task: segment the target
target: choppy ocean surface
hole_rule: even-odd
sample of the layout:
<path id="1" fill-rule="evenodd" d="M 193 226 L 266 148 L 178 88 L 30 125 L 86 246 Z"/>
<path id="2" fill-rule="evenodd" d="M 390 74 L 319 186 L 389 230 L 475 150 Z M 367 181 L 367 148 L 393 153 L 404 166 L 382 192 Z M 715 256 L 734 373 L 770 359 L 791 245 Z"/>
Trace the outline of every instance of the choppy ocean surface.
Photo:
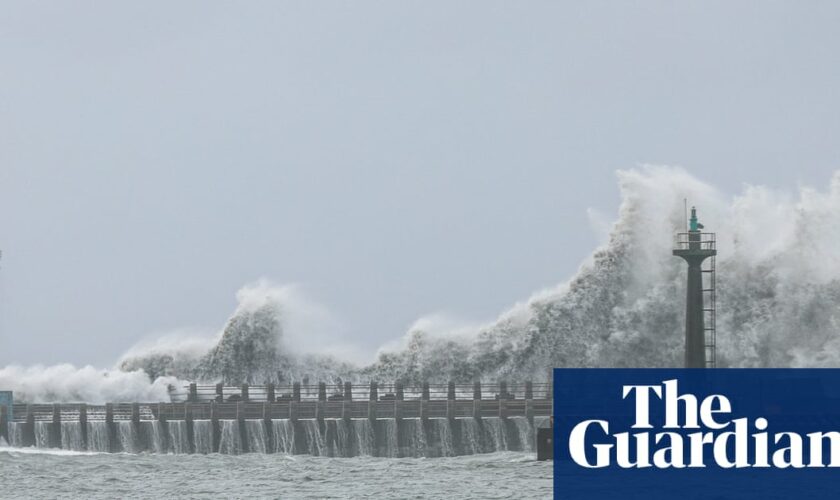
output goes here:
<path id="1" fill-rule="evenodd" d="M 85 498 L 102 499 L 125 498 L 248 498 L 333 499 L 378 497 L 392 499 L 411 498 L 483 499 L 532 498 L 552 498 L 552 462 L 537 462 L 533 453 L 507 452 L 440 458 L 388 458 L 366 457 L 337 458 L 274 454 L 221 455 L 126 454 L 92 453 L 26 448 L 0 448 L 0 498 Z"/>

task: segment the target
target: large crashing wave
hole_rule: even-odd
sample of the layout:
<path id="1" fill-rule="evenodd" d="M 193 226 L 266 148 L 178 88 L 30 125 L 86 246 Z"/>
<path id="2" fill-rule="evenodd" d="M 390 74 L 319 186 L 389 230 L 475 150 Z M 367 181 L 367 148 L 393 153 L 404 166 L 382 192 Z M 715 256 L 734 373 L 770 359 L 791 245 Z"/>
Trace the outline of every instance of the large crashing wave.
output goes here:
<path id="1" fill-rule="evenodd" d="M 550 367 L 680 367 L 683 359 L 685 276 L 685 263 L 671 255 L 674 233 L 685 229 L 684 198 L 698 206 L 705 226 L 718 235 L 717 281 L 718 365 L 724 367 L 771 367 L 840 366 L 840 186 L 840 173 L 834 176 L 826 193 L 802 188 L 797 198 L 762 187 L 747 187 L 741 195 L 730 199 L 680 169 L 651 167 L 618 173 L 622 197 L 619 216 L 606 245 L 598 249 L 573 279 L 512 309 L 492 325 L 480 329 L 473 340 L 466 343 L 439 337 L 431 338 L 422 331 L 410 332 L 405 350 L 380 356 L 379 361 L 364 372 L 375 378 L 405 378 L 413 381 L 448 379 L 546 379 Z"/>
<path id="2" fill-rule="evenodd" d="M 279 338 L 283 335 L 263 336 L 263 332 L 282 329 L 281 306 L 267 302 L 255 310 L 242 311 L 233 317 L 212 356 L 230 359 L 240 379 L 257 374 L 270 379 L 275 366 L 285 370 L 291 378 L 309 372 L 325 377 L 332 375 L 358 379 L 402 380 L 407 382 L 486 379 L 545 380 L 551 367 L 676 367 L 682 365 L 685 283 L 685 265 L 671 254 L 674 233 L 685 228 L 684 198 L 699 207 L 702 221 L 718 235 L 718 358 L 720 366 L 834 366 L 840 364 L 840 281 L 840 217 L 840 174 L 834 177 L 827 192 L 801 188 L 797 198 L 762 187 L 747 187 L 741 195 L 730 198 L 678 168 L 648 167 L 618 173 L 622 197 L 619 215 L 606 244 L 597 250 L 570 281 L 538 294 L 502 315 L 498 320 L 469 332 L 432 332 L 420 326 L 408 332 L 400 349 L 381 350 L 375 363 L 358 369 L 330 369 L 328 362 L 306 369 L 315 358 L 305 359 L 284 354 L 272 344 L 272 357 L 259 356 L 247 347 L 254 339 Z M 208 359 L 195 374 L 201 377 L 226 377 L 230 372 L 212 365 Z"/>
<path id="3" fill-rule="evenodd" d="M 706 227 L 718 235 L 717 281 L 718 291 L 718 366 L 726 367 L 840 366 L 840 178 L 835 174 L 826 193 L 802 188 L 797 199 L 762 187 L 747 187 L 742 195 L 730 199 L 679 169 L 647 168 L 619 173 L 622 199 L 619 217 L 605 246 L 597 250 L 572 280 L 513 309 L 494 324 L 481 330 L 473 342 L 460 345 L 446 339 L 427 339 L 422 331 L 411 333 L 407 350 L 382 357 L 368 372 L 381 377 L 402 376 L 413 380 L 449 378 L 478 378 L 537 379 L 547 377 L 548 367 L 680 367 L 683 359 L 685 263 L 671 255 L 674 233 L 684 229 L 684 198 L 698 206 Z"/>
<path id="4" fill-rule="evenodd" d="M 170 376 L 207 383 L 213 382 L 261 384 L 271 382 L 287 383 L 294 381 L 337 381 L 341 378 L 351 380 L 356 367 L 331 355 L 307 352 L 294 344 L 310 329 L 318 329 L 311 317 L 310 306 L 299 299 L 293 287 L 275 287 L 264 281 L 242 288 L 237 295 L 239 306 L 219 336 L 211 340 L 203 340 L 204 350 L 195 347 L 203 342 L 200 338 L 186 344 L 176 339 L 133 348 L 120 360 L 119 367 L 124 370 L 143 370 L 153 379 L 162 376 Z M 290 323 L 294 324 L 295 335 L 290 336 L 286 326 Z M 310 315 L 307 321 L 300 322 L 301 313 Z"/>
<path id="5" fill-rule="evenodd" d="M 480 327 L 443 329 L 419 320 L 396 347 L 380 349 L 375 363 L 358 367 L 312 349 L 300 349 L 285 329 L 293 309 L 286 295 L 263 283 L 240 291 L 240 305 L 220 336 L 197 350 L 160 342 L 154 349 L 131 353 L 120 362 L 122 370 L 143 370 L 153 379 L 163 375 L 205 382 L 243 383 L 356 380 L 403 381 L 407 383 L 506 379 L 511 380 L 546 380 L 551 367 L 680 367 L 683 360 L 685 263 L 671 255 L 674 233 L 685 228 L 683 199 L 697 206 L 702 223 L 718 236 L 718 366 L 728 367 L 840 366 L 840 199 L 840 173 L 834 176 L 827 190 L 799 189 L 798 197 L 762 187 L 747 187 L 740 196 L 729 197 L 678 168 L 648 167 L 618 173 L 622 199 L 619 214 L 606 243 L 585 262 L 571 280 L 513 307 L 494 321 Z"/>

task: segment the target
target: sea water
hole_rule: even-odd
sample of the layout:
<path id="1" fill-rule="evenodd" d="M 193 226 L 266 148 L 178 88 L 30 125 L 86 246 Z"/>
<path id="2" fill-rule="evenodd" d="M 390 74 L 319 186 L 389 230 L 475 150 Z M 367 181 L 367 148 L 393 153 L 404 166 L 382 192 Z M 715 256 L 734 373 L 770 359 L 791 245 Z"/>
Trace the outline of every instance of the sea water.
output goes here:
<path id="1" fill-rule="evenodd" d="M 461 499 L 514 498 L 540 499 L 552 497 L 552 462 L 537 462 L 532 453 L 507 452 L 443 458 L 393 458 L 361 456 L 351 458 L 249 453 L 237 455 L 211 454 L 118 454 L 46 450 L 35 448 L 0 448 L 0 491 L 5 498 L 80 498 L 101 499 L 124 498 L 383 498 L 438 498 Z"/>

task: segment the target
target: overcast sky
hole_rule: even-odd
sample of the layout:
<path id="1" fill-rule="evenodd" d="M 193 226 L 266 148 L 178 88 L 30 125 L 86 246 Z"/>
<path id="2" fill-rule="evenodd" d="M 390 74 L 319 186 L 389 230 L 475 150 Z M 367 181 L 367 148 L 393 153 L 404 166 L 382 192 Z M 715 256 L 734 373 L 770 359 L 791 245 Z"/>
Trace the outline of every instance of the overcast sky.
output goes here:
<path id="1" fill-rule="evenodd" d="M 236 289 L 259 278 L 300 285 L 307 296 L 330 309 L 350 338 L 369 349 L 401 335 L 419 316 L 442 311 L 465 320 L 487 320 L 539 289 L 567 279 L 598 242 L 586 218 L 589 207 L 613 216 L 619 203 L 614 171 L 644 163 L 678 164 L 727 192 L 737 193 L 745 182 L 795 189 L 799 182 L 823 187 L 840 163 L 840 3 L 821 1 L 399 2 L 36 2 L 4 1 L 0 23 L 0 365 L 69 362 L 110 366 L 129 345 L 151 334 L 184 327 L 218 330 L 234 309 Z"/>

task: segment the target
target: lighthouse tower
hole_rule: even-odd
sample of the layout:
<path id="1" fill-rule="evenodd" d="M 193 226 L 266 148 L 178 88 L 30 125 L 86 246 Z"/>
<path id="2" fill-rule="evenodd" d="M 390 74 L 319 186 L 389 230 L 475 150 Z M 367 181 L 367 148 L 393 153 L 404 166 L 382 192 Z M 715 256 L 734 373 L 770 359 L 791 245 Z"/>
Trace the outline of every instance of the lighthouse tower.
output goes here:
<path id="1" fill-rule="evenodd" d="M 688 233 L 677 233 L 673 255 L 683 258 L 688 264 L 685 331 L 685 368 L 699 368 L 714 367 L 716 363 L 715 348 L 715 291 L 714 258 L 716 254 L 715 241 L 715 234 L 701 232 L 703 225 L 698 222 L 695 207 L 692 207 Z M 709 258 L 710 266 L 704 268 L 702 264 Z M 704 275 L 709 276 L 704 281 Z"/>

